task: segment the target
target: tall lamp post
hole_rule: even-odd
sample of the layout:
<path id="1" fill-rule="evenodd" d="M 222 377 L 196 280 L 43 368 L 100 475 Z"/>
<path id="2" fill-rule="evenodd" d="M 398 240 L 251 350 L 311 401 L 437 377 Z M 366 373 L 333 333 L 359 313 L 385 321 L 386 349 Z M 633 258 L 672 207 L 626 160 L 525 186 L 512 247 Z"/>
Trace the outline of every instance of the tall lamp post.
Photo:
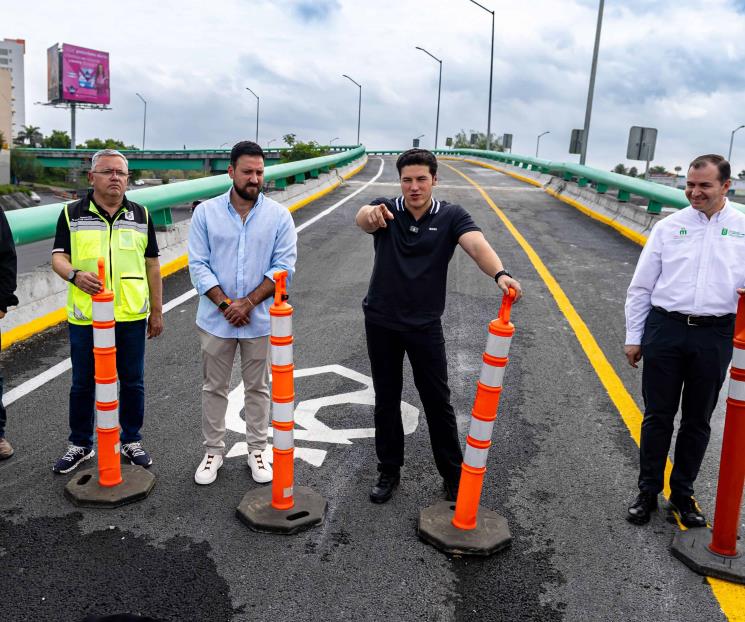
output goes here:
<path id="1" fill-rule="evenodd" d="M 259 96 L 254 93 L 249 87 L 244 87 L 257 99 L 256 122 L 256 134 L 255 141 L 258 145 L 259 127 L 259 107 L 260 101 Z"/>
<path id="2" fill-rule="evenodd" d="M 735 133 L 739 130 L 743 128 L 745 128 L 745 125 L 740 125 L 731 132 L 731 136 L 727 160 L 730 161 L 733 147 L 733 142 Z"/>
<path id="3" fill-rule="evenodd" d="M 143 102 L 144 106 L 143 125 L 142 148 L 143 152 L 145 149 L 146 125 L 147 105 L 147 101 L 138 93 L 135 95 Z"/>
<path id="4" fill-rule="evenodd" d="M 540 140 L 542 136 L 547 134 L 551 132 L 550 131 L 546 131 L 544 132 L 543 132 L 537 136 L 536 153 L 536 158 L 538 158 L 539 152 L 539 148 Z"/>
<path id="5" fill-rule="evenodd" d="M 586 156 L 589 136 L 589 132 L 592 109 L 594 90 L 601 31 L 604 6 L 604 0 L 599 0 L 599 4 L 596 31 L 590 77 L 583 134 L 580 158 L 580 164 L 584 165 L 586 161 Z"/>
<path id="6" fill-rule="evenodd" d="M 488 9 L 474 0 L 469 0 L 492 15 L 492 20 L 491 48 L 490 63 L 489 95 L 488 112 L 487 133 L 486 138 L 486 150 L 490 150 L 491 146 L 491 121 L 492 99 L 493 71 L 494 45 L 494 34 L 495 12 Z"/>
<path id="7" fill-rule="evenodd" d="M 442 60 L 436 57 L 424 48 L 418 46 L 414 46 L 419 50 L 430 56 L 432 58 L 439 63 L 439 72 L 438 91 L 437 104 L 436 125 L 434 145 L 434 148 L 437 149 L 438 137 L 439 124 L 440 102 L 441 91 L 442 69 Z"/>
<path id="8" fill-rule="evenodd" d="M 357 82 L 346 74 L 341 74 L 346 78 L 356 85 L 357 85 L 359 89 L 358 112 L 357 142 L 356 144 L 360 146 L 360 132 L 361 110 L 361 99 L 362 85 Z"/>

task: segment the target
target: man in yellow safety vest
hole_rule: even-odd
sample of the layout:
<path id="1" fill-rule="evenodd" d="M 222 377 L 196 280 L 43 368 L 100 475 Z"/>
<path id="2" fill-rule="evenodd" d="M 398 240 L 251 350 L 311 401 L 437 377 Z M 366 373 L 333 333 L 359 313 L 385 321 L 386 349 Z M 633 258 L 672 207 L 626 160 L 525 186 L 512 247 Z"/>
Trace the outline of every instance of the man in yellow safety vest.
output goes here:
<path id="1" fill-rule="evenodd" d="M 154 227 L 147 208 L 128 200 L 125 195 L 129 176 L 127 159 L 118 151 L 106 149 L 94 154 L 88 179 L 92 187 L 85 198 L 66 205 L 59 217 L 52 255 L 52 269 L 68 282 L 67 311 L 72 367 L 72 383 L 69 406 L 70 444 L 64 455 L 54 464 L 53 472 L 68 473 L 94 455 L 93 443 L 95 392 L 92 316 L 92 296 L 105 286 L 114 292 L 114 312 L 116 323 L 116 360 L 120 387 L 119 410 L 121 430 L 121 453 L 132 464 L 148 467 L 153 461 L 142 446 L 140 431 L 144 417 L 144 363 L 145 337 L 157 337 L 163 331 L 162 308 L 162 288 L 158 247 Z M 105 259 L 106 284 L 101 284 L 97 274 L 97 263 L 99 256 Z"/>

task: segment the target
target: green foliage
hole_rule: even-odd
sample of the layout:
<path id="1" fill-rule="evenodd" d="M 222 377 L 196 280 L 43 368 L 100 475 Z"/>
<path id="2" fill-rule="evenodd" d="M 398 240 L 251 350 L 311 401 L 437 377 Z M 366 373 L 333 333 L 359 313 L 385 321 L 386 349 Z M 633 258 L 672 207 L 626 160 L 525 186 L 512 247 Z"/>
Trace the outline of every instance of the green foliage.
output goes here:
<path id="1" fill-rule="evenodd" d="M 0 196 L 5 195 L 11 194 L 19 192 L 30 195 L 31 191 L 30 189 L 22 186 L 18 186 L 9 184 L 0 185 Z"/>
<path id="2" fill-rule="evenodd" d="M 738 178 L 741 180 L 745 180 L 745 169 L 738 174 Z"/>
<path id="3" fill-rule="evenodd" d="M 628 175 L 628 171 L 625 166 L 621 163 L 620 163 L 613 167 L 615 168 L 611 171 L 618 174 L 627 175 Z"/>
<path id="4" fill-rule="evenodd" d="M 105 149 L 128 150 L 137 150 L 138 148 L 133 145 L 127 145 L 122 141 L 110 138 L 103 140 L 99 138 L 87 139 L 86 142 L 82 144 L 78 144 L 78 148 L 89 149 L 98 149 L 96 150 Z"/>
<path id="5" fill-rule="evenodd" d="M 296 140 L 296 135 L 292 133 L 288 133 L 290 134 L 283 135 L 282 139 L 287 145 L 291 147 L 295 144 Z"/>
<path id="6" fill-rule="evenodd" d="M 14 144 L 21 146 L 29 146 L 34 147 L 42 144 L 44 139 L 43 135 L 40 131 L 40 128 L 36 126 L 28 126 L 24 125 L 14 141 Z"/>
<path id="7" fill-rule="evenodd" d="M 455 136 L 453 139 L 453 148 L 469 148 L 486 150 L 486 140 L 486 132 L 477 132 L 471 129 L 467 134 L 462 128 Z M 504 148 L 502 147 L 500 139 L 493 134 L 491 134 L 491 150 L 496 151 L 503 152 Z M 471 138 L 475 133 L 476 139 L 475 143 L 471 143 Z"/>
<path id="8" fill-rule="evenodd" d="M 43 173 L 43 167 L 37 162 L 36 157 L 28 155 L 21 155 L 15 150 L 11 150 L 10 167 L 12 176 L 19 180 L 28 181 L 36 181 Z"/>
<path id="9" fill-rule="evenodd" d="M 281 159 L 283 163 L 308 159 L 322 156 L 328 154 L 328 147 L 320 145 L 314 141 L 308 142 L 296 141 L 294 133 L 284 136 L 285 141 L 292 148 L 283 153 Z M 291 143 L 287 140 L 291 136 Z"/>
<path id="10" fill-rule="evenodd" d="M 46 148 L 69 149 L 71 145 L 71 139 L 67 131 L 53 130 L 51 135 L 43 138 L 42 142 L 42 146 Z"/>
<path id="11" fill-rule="evenodd" d="M 649 172 L 651 174 L 659 174 L 657 175 L 665 174 L 668 172 L 664 166 L 660 165 L 657 165 L 650 167 Z"/>
<path id="12" fill-rule="evenodd" d="M 636 166 L 631 166 L 633 167 L 630 167 L 627 174 L 632 177 L 637 177 L 640 175 Z"/>

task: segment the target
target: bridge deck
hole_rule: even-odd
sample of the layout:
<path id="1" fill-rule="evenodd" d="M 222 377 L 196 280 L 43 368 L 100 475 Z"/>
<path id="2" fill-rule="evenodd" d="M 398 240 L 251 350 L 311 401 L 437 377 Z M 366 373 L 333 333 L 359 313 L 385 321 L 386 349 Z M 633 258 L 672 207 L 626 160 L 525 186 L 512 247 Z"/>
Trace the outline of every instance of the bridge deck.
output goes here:
<path id="1" fill-rule="evenodd" d="M 360 619 L 451 620 L 735 620 L 745 607 L 742 589 L 707 583 L 670 556 L 668 548 L 676 526 L 665 521 L 664 509 L 645 528 L 631 526 L 623 518 L 635 486 L 638 448 L 596 369 L 599 355 L 611 363 L 604 376 L 616 374 L 639 407 L 640 373 L 627 367 L 622 357 L 624 294 L 641 248 L 533 187 L 477 166 L 447 162 L 482 186 L 526 240 L 569 299 L 601 349 L 592 363 L 542 274 L 475 188 L 443 162 L 437 197 L 465 205 L 525 289 L 525 298 L 512 312 L 516 327 L 482 502 L 507 517 L 514 539 L 512 548 L 487 559 L 450 559 L 416 539 L 417 512 L 441 497 L 423 416 L 412 420 L 401 487 L 390 503 L 375 507 L 366 499 L 375 469 L 371 406 L 307 404 L 297 432 L 296 483 L 314 488 L 330 502 L 326 521 L 318 528 L 289 537 L 254 534 L 237 521 L 234 511 L 243 494 L 254 487 L 242 454 L 239 412 L 231 409 L 227 442 L 232 454 L 211 487 L 196 487 L 192 477 L 200 458 L 200 354 L 194 323 L 196 296 L 168 311 L 164 336 L 147 345 L 145 445 L 153 455 L 157 486 L 145 501 L 112 511 L 77 510 L 64 500 L 62 490 L 70 476 L 53 476 L 51 466 L 66 443 L 69 370 L 15 400 L 9 407 L 8 435 L 18 454 L 0 465 L 0 575 L 6 619 L 77 620 L 89 613 L 125 611 L 178 620 Z M 298 227 L 359 188 L 361 193 L 299 232 L 299 267 L 290 292 L 295 311 L 295 368 L 308 371 L 296 384 L 297 402 L 368 389 L 369 370 L 360 305 L 370 274 L 372 242 L 352 224 L 357 208 L 375 197 L 399 194 L 394 161 L 385 157 L 382 176 L 370 186 L 383 161 L 372 157 L 365 170 L 341 189 L 294 214 Z M 459 249 L 451 262 L 445 326 L 453 403 L 465 438 L 488 322 L 496 315 L 495 287 Z M 60 328 L 4 352 L 7 393 L 68 357 L 65 328 Z M 722 400 L 714 418 L 711 445 L 698 482 L 697 495 L 709 518 L 713 513 L 723 413 Z M 173 300 L 191 289 L 187 273 L 178 273 L 165 281 L 165 300 Z M 407 368 L 403 400 L 422 409 Z"/>

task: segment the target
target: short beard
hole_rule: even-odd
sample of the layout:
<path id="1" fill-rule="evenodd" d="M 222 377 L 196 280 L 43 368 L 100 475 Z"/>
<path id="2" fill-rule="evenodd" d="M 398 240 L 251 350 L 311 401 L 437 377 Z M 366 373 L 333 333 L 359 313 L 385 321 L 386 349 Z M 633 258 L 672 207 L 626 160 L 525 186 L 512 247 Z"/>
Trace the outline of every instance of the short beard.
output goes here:
<path id="1" fill-rule="evenodd" d="M 254 197 L 243 189 L 238 187 L 234 182 L 233 188 L 238 195 L 243 199 L 247 201 L 254 201 L 258 198 L 258 194 L 262 191 L 260 186 L 252 187 L 251 189 L 256 191 L 256 195 Z"/>

